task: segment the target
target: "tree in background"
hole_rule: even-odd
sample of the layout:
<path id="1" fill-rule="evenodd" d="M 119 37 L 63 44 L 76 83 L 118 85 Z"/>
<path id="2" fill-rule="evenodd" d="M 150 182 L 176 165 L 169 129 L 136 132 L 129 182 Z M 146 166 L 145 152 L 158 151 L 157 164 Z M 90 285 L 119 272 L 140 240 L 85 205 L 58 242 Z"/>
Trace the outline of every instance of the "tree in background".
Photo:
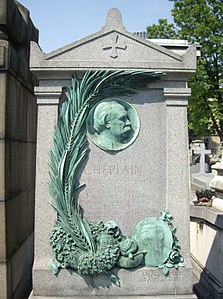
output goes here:
<path id="1" fill-rule="evenodd" d="M 199 60 L 196 73 L 189 82 L 189 86 L 192 90 L 192 94 L 189 100 L 188 114 L 189 120 L 189 132 L 191 137 L 200 136 L 204 136 L 216 134 L 223 140 L 223 28 L 223 5 L 222 0 L 171 0 L 175 3 L 172 10 L 172 14 L 174 19 L 174 24 L 168 24 L 167 19 L 160 19 L 157 25 L 152 25 L 147 27 L 147 32 L 148 38 L 172 38 L 185 39 L 192 43 L 196 43 L 201 45 L 201 56 Z"/>
<path id="2" fill-rule="evenodd" d="M 158 22 L 158 24 L 154 24 L 150 26 L 147 27 L 147 37 L 153 39 L 153 38 L 156 39 L 156 38 L 161 39 L 173 39 L 178 38 L 178 36 L 176 28 L 175 28 L 173 23 L 169 24 L 167 21 L 167 19 L 159 19 Z"/>

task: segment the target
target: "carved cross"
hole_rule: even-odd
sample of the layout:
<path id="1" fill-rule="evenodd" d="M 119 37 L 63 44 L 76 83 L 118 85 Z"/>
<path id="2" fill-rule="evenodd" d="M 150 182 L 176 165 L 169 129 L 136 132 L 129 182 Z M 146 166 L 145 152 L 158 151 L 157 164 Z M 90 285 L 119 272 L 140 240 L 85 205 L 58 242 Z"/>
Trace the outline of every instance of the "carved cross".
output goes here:
<path id="1" fill-rule="evenodd" d="M 194 154 L 200 154 L 200 173 L 205 173 L 205 155 L 209 155 L 211 154 L 211 150 L 206 150 L 205 148 L 205 144 L 203 143 L 201 143 L 199 147 L 199 149 L 195 150 L 194 149 Z"/>
<path id="2" fill-rule="evenodd" d="M 119 57 L 118 56 L 117 48 L 118 49 L 126 50 L 127 46 L 123 44 L 118 44 L 119 36 L 118 34 L 117 34 L 113 36 L 113 40 L 111 45 L 103 48 L 103 50 L 110 50 L 111 48 L 111 52 L 110 57 L 115 58 Z"/>

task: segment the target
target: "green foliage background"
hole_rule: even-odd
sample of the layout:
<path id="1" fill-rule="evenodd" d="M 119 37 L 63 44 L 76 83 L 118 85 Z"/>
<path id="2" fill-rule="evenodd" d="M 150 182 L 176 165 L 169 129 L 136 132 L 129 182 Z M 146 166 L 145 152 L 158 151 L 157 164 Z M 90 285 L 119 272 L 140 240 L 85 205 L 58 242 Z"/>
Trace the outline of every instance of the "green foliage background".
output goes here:
<path id="1" fill-rule="evenodd" d="M 172 38 L 185 39 L 192 43 L 201 45 L 201 56 L 198 61 L 197 72 L 189 82 L 189 86 L 192 90 L 192 94 L 189 100 L 188 114 L 189 126 L 189 131 L 190 137 L 198 137 L 212 135 L 218 135 L 223 141 L 223 4 L 222 0 L 172 0 L 174 5 L 172 12 L 174 23 L 168 24 L 167 19 L 159 19 L 158 23 L 147 27 L 147 34 L 148 38 Z"/>

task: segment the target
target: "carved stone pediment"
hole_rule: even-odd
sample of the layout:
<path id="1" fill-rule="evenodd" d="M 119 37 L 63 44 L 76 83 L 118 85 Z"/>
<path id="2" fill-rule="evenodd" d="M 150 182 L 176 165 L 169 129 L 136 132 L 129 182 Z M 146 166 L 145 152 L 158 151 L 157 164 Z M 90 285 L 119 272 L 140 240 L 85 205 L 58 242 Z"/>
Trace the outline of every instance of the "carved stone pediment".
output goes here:
<path id="1" fill-rule="evenodd" d="M 64 69 L 68 70 L 83 69 L 124 69 L 128 68 L 135 69 L 177 70 L 187 70 L 196 67 L 196 46 L 190 46 L 184 47 L 184 51 L 181 51 L 180 54 L 173 50 L 168 49 L 164 47 L 127 31 L 123 25 L 120 12 L 116 9 L 111 9 L 108 14 L 105 26 L 98 32 L 79 40 L 64 47 L 46 54 L 33 42 L 31 49 L 31 68 L 34 70 L 43 70 L 50 69 L 59 70 Z"/>

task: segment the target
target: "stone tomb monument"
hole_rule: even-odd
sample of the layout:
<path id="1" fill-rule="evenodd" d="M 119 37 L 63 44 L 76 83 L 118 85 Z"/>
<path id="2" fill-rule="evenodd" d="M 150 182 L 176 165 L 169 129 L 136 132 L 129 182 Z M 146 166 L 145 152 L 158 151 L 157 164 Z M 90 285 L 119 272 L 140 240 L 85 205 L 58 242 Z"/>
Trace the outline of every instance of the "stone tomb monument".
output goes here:
<path id="1" fill-rule="evenodd" d="M 186 101 L 190 93 L 186 83 L 196 68 L 196 46 L 190 46 L 184 41 L 152 41 L 146 40 L 126 31 L 122 24 L 120 12 L 116 9 L 111 9 L 108 14 L 106 23 L 101 31 L 48 54 L 43 53 L 36 43 L 32 43 L 31 69 L 39 78 L 39 86 L 35 88 L 38 104 L 38 127 L 35 228 L 35 259 L 33 271 L 33 298 L 89 296 L 157 296 L 161 298 L 196 298 L 192 292 L 192 272 L 189 247 L 189 206 L 188 198 L 189 178 Z M 70 79 L 75 72 L 77 77 Z"/>

